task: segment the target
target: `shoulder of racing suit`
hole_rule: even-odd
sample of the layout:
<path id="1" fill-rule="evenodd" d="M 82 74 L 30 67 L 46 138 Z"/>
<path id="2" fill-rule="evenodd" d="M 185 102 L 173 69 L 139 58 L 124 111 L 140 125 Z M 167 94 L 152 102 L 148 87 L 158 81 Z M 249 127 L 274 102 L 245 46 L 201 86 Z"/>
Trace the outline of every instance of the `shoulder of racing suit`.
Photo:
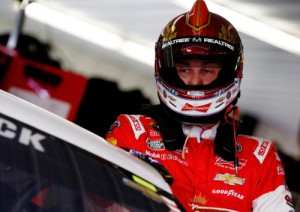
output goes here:
<path id="1" fill-rule="evenodd" d="M 265 139 L 253 136 L 243 135 L 239 135 L 238 140 L 238 149 L 244 149 L 242 150 L 248 153 L 246 154 L 252 153 L 257 160 L 262 164 L 270 152 L 275 152 L 275 148 L 274 147 L 275 143 L 272 141 Z"/>

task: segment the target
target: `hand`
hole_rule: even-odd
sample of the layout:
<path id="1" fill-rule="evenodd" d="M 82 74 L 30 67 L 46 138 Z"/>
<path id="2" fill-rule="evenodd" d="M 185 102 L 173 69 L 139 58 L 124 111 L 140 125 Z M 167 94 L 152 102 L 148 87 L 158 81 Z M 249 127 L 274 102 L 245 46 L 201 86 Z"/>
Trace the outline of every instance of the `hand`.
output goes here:
<path id="1" fill-rule="evenodd" d="M 173 182 L 173 178 L 169 172 L 161 163 L 147 155 L 135 150 L 130 149 L 126 148 L 123 148 L 131 154 L 153 166 L 162 176 L 169 185 L 171 185 Z"/>

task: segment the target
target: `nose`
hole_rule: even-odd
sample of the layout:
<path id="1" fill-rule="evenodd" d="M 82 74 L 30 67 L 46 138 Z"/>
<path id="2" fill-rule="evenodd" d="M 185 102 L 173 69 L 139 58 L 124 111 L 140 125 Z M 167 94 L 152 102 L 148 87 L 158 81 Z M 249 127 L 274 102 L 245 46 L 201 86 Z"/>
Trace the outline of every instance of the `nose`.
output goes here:
<path id="1" fill-rule="evenodd" d="M 206 85 L 206 83 L 204 79 L 202 78 L 200 73 L 198 72 L 200 71 L 194 71 L 193 74 L 191 74 L 189 82 L 189 85 Z"/>

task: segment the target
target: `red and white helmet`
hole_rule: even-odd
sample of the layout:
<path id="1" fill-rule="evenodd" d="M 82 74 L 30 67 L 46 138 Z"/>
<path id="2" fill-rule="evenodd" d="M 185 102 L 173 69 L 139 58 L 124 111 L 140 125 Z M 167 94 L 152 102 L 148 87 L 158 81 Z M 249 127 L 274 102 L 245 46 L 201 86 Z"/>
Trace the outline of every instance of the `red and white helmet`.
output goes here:
<path id="1" fill-rule="evenodd" d="M 242 76 L 243 64 L 243 46 L 239 34 L 232 24 L 224 18 L 216 14 L 209 11 L 204 0 L 196 0 L 191 10 L 178 16 L 169 22 L 165 27 L 159 37 L 155 47 L 155 75 L 158 94 L 161 104 L 170 115 L 181 122 L 192 123 L 210 123 L 220 120 L 224 115 L 227 108 L 236 104 L 240 93 L 240 85 Z M 175 66 L 175 61 L 184 59 L 195 58 L 211 60 L 218 60 L 222 62 L 222 68 L 216 80 L 208 85 L 195 86 L 193 85 L 186 85 L 177 74 Z"/>

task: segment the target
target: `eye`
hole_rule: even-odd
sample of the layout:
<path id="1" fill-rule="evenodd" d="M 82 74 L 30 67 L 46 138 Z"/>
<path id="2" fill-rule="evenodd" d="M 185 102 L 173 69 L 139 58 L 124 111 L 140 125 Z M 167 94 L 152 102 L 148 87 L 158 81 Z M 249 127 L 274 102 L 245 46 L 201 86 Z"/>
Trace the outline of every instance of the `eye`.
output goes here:
<path id="1" fill-rule="evenodd" d="M 206 73 L 212 73 L 219 72 L 222 68 L 221 64 L 214 63 L 210 63 L 205 65 L 202 67 L 202 70 Z"/>
<path id="2" fill-rule="evenodd" d="M 175 66 L 178 72 L 184 73 L 189 72 L 190 68 L 188 66 L 181 64 L 176 64 Z"/>
<path id="3" fill-rule="evenodd" d="M 185 67 L 182 67 L 178 69 L 179 72 L 184 73 L 188 73 L 189 71 L 189 69 Z"/>
<path id="4" fill-rule="evenodd" d="M 202 72 L 207 74 L 211 74 L 215 72 L 217 70 L 213 68 L 204 68 L 206 69 L 202 69 Z"/>

